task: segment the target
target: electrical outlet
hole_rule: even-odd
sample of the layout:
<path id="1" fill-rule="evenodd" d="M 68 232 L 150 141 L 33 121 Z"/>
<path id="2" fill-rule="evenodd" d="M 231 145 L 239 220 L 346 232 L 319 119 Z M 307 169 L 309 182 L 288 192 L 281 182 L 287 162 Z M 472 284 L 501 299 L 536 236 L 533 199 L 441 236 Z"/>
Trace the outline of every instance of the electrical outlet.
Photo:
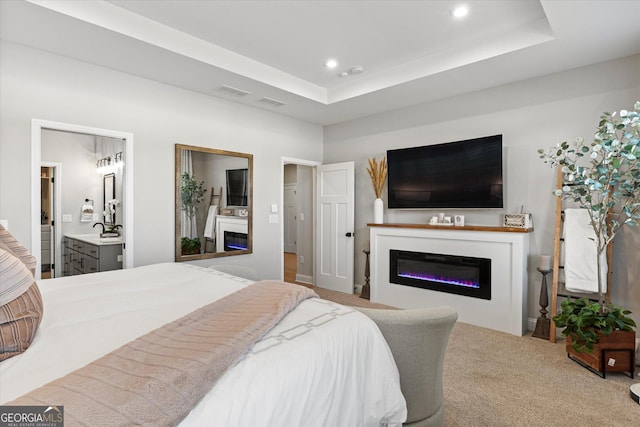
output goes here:
<path id="1" fill-rule="evenodd" d="M 300 264 L 304 264 L 305 260 L 304 256 L 299 256 L 299 260 Z"/>
<path id="2" fill-rule="evenodd" d="M 73 221 L 72 216 L 72 214 L 63 214 L 62 217 L 62 221 L 65 223 L 69 223 Z"/>
<path id="3" fill-rule="evenodd" d="M 300 213 L 299 216 L 300 221 L 304 221 L 305 220 L 305 216 L 304 213 Z"/>

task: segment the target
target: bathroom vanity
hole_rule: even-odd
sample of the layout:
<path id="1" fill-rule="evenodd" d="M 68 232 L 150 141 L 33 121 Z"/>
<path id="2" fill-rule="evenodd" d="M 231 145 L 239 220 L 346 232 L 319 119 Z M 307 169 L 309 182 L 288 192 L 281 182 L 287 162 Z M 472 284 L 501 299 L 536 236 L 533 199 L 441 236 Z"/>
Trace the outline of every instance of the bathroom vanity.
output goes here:
<path id="1" fill-rule="evenodd" d="M 123 264 L 122 261 L 123 241 L 121 237 L 113 238 L 101 238 L 97 235 L 65 235 L 63 239 L 63 275 L 67 276 L 113 270 L 121 269 Z"/>

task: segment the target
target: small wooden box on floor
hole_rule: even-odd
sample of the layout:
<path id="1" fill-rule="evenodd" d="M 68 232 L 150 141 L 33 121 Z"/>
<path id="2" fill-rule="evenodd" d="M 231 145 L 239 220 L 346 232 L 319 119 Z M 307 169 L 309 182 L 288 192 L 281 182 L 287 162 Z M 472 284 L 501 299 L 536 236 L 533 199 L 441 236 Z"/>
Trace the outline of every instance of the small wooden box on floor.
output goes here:
<path id="1" fill-rule="evenodd" d="M 605 378 L 606 373 L 617 372 L 622 372 L 627 373 L 632 379 L 635 366 L 635 332 L 623 331 L 614 331 L 608 336 L 600 336 L 598 343 L 594 344 L 594 348 L 592 353 L 583 352 L 579 353 L 573 349 L 571 337 L 567 337 L 566 346 L 568 357 L 601 376 Z"/>

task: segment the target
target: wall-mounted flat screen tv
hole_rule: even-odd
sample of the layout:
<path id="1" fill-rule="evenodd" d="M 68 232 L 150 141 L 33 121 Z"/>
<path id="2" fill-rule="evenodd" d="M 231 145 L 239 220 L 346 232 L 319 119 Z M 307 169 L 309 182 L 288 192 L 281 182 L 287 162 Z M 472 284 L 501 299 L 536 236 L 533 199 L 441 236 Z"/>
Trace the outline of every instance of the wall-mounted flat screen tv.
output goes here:
<path id="1" fill-rule="evenodd" d="M 387 150 L 388 174 L 388 207 L 396 209 L 401 208 L 425 209 L 436 208 L 503 208 L 502 134 L 485 137 L 418 147 L 391 150 Z"/>
<path id="2" fill-rule="evenodd" d="M 226 169 L 226 182 L 227 192 L 226 194 L 227 206 L 248 206 L 248 169 Z"/>

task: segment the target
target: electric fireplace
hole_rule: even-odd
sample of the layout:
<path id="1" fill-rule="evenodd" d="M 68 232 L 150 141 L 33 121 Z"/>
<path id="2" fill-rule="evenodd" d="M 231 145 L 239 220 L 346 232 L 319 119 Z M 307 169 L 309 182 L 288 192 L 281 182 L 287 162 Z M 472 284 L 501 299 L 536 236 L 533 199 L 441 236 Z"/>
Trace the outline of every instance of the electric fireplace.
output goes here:
<path id="1" fill-rule="evenodd" d="M 491 259 L 430 253 L 405 251 L 390 249 L 390 282 L 396 284 L 467 296 L 480 299 L 491 300 Z"/>
<path id="2" fill-rule="evenodd" d="M 224 230 L 224 251 L 244 250 L 248 249 L 248 234 Z"/>

